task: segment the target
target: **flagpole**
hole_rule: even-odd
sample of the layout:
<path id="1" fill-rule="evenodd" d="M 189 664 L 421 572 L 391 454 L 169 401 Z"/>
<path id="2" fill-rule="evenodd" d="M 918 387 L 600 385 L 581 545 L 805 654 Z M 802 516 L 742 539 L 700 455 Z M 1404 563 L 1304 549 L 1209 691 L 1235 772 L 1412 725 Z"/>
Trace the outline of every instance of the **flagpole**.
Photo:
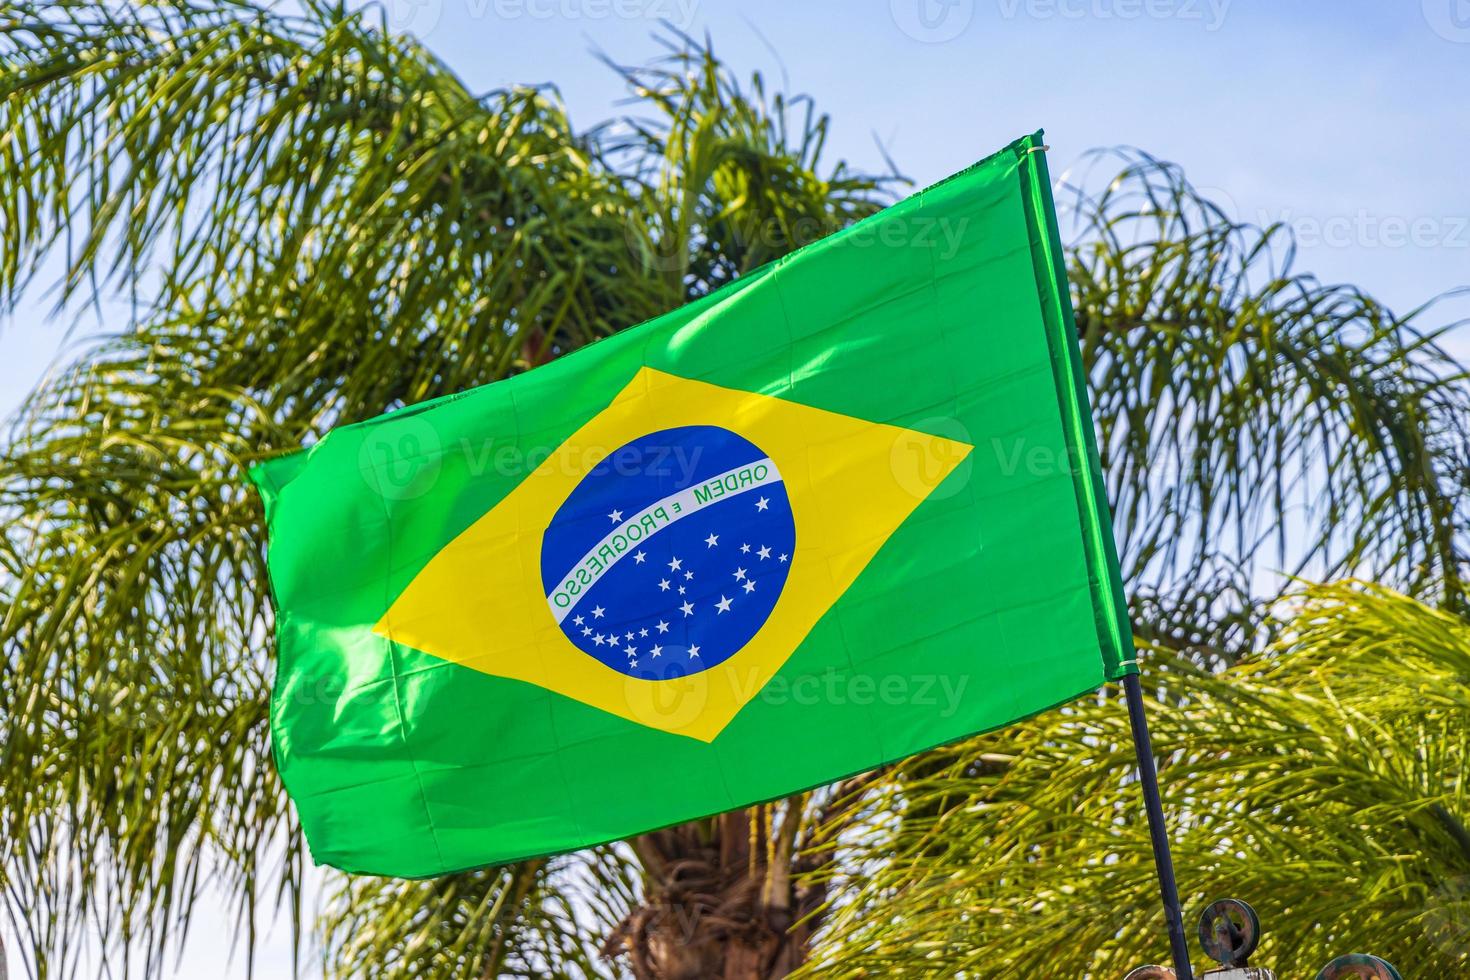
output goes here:
<path id="1" fill-rule="evenodd" d="M 1153 852 L 1167 924 L 1176 980 L 1193 980 L 1188 945 L 1164 816 L 1150 734 L 1145 713 L 1141 682 L 1137 672 L 1124 675 L 1123 683 Z"/>
<path id="2" fill-rule="evenodd" d="M 1061 373 L 1057 381 L 1074 391 L 1073 415 L 1062 420 L 1074 426 L 1073 445 L 1085 448 L 1086 456 L 1079 468 L 1078 503 L 1090 512 L 1100 554 L 1089 554 L 1089 560 L 1097 563 L 1095 573 L 1116 621 L 1111 639 L 1114 655 L 1121 658 L 1130 638 L 1125 630 L 1127 611 L 1106 506 L 1098 503 L 1104 494 L 1092 484 L 1102 482 L 1093 431 L 1089 423 L 1085 383 L 1056 218 L 1041 131 L 1036 132 L 1024 154 L 1025 171 L 1031 184 L 1031 200 L 1038 204 L 1031 229 L 1041 253 L 1033 257 L 1040 269 L 1050 268 L 1050 274 L 1040 276 L 1044 306 L 1049 299 L 1056 322 L 1048 324 L 1050 344 Z M 1162 808 L 1153 753 L 1138 674 L 1125 674 L 1123 681 L 1162 900 L 1165 909 L 1176 980 L 1194 980 Z"/>

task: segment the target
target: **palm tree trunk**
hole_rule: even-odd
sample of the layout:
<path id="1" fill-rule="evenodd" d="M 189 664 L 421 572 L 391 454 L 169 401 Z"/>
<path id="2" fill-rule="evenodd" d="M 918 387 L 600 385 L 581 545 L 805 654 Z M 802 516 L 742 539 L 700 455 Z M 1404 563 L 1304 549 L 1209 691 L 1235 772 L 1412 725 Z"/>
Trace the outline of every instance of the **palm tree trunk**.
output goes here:
<path id="1" fill-rule="evenodd" d="M 744 809 L 640 836 L 631 843 L 645 869 L 645 902 L 626 917 L 604 946 L 605 956 L 627 955 L 637 980 L 762 980 L 786 976 L 804 961 L 826 889 L 799 879 L 802 868 L 796 845 L 803 817 L 804 795 L 780 803 Z"/>

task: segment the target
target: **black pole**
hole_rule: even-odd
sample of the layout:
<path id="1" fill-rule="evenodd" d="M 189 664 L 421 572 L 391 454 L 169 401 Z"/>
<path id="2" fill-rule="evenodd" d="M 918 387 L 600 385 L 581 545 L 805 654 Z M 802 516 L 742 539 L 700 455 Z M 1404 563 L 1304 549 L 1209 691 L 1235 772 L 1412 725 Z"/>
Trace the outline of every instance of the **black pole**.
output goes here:
<path id="1" fill-rule="evenodd" d="M 1188 946 L 1164 817 L 1150 735 L 1145 714 L 1141 683 L 1137 673 L 1124 676 L 1123 682 L 1156 868 L 1167 922 L 1172 957 L 1177 980 L 1193 980 Z"/>

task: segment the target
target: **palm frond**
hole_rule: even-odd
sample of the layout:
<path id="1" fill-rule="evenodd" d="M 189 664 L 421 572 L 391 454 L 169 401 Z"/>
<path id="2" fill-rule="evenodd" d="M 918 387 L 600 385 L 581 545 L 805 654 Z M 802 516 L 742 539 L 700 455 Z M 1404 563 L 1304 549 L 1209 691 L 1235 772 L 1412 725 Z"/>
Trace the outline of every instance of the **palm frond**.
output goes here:
<path id="1" fill-rule="evenodd" d="M 142 975 L 157 975 L 203 890 L 221 887 L 234 903 L 247 956 L 257 905 L 285 905 L 299 929 L 303 846 L 271 763 L 266 721 L 274 624 L 264 586 L 262 515 L 243 475 L 251 460 L 314 441 L 326 428 L 507 376 L 674 306 L 884 206 L 895 183 L 823 159 L 828 122 L 811 104 L 735 78 L 704 43 L 670 32 L 661 62 L 618 69 L 634 100 L 628 120 L 578 132 L 551 88 L 521 88 L 476 95 L 428 52 L 339 7 L 307 1 L 293 17 L 234 0 L 122 5 L 24 0 L 0 13 L 0 305 L 14 306 L 48 256 L 64 256 L 63 301 L 132 290 L 137 314 L 31 397 L 0 454 L 0 724 L 0 884 L 30 960 L 46 977 L 75 974 L 88 932 Z M 1144 635 L 1187 656 L 1157 674 L 1181 807 L 1202 821 L 1222 801 L 1208 834 L 1252 847 L 1319 888 L 1347 854 L 1369 894 L 1394 902 L 1442 887 L 1462 801 L 1412 782 L 1461 760 L 1445 702 L 1394 696 L 1370 707 L 1368 651 L 1411 642 L 1369 627 L 1377 616 L 1432 634 L 1444 652 L 1401 651 L 1427 677 L 1445 678 L 1464 638 L 1453 621 L 1381 592 L 1320 593 L 1289 632 L 1269 614 L 1268 569 L 1369 573 L 1454 608 L 1463 603 L 1467 396 L 1462 373 L 1414 315 L 1398 317 L 1361 292 L 1294 273 L 1284 231 L 1240 226 L 1199 196 L 1173 166 L 1131 153 L 1111 184 L 1078 193 L 1071 271 L 1109 483 Z M 591 953 L 590 934 L 673 936 L 650 903 L 684 892 L 662 873 L 701 860 L 725 889 L 709 907 L 799 915 L 806 936 L 830 875 L 872 873 L 856 904 L 839 911 L 832 955 L 923 970 L 956 941 L 1033 942 L 1082 896 L 1147 895 L 1146 845 L 1128 789 L 1121 712 L 1089 703 L 850 786 L 696 826 L 657 842 L 423 883 L 339 881 L 324 913 L 324 948 L 334 971 L 450 977 L 502 970 L 587 977 L 619 968 Z M 1180 854 L 1250 897 L 1276 884 L 1189 827 Z M 1155 921 L 1143 897 L 1136 914 L 1086 933 L 1109 970 Z M 1325 837 L 1272 823 L 1308 803 L 1333 816 L 1323 830 L 1356 836 L 1334 864 Z M 1343 811 L 1358 783 L 1387 795 L 1370 826 Z M 1206 675 L 1276 638 L 1281 660 Z M 1381 938 L 1390 952 L 1411 926 L 1383 911 Z M 1322 902 L 1289 890 L 1294 915 L 1328 915 Z M 1379 826 L 1426 835 L 1417 858 Z M 1311 673 L 1339 645 L 1352 670 Z M 730 854 L 751 856 L 748 881 L 730 881 Z M 1282 954 L 1303 964 L 1317 949 L 1305 939 Z M 1041 963 L 1024 944 L 1005 963 Z M 1390 762 L 1388 734 L 1412 748 Z M 1234 763 L 1262 788 L 1232 784 Z M 1383 691 L 1416 675 L 1378 677 Z"/>
<path id="2" fill-rule="evenodd" d="M 842 162 L 823 172 L 823 155 L 830 122 L 809 97 L 769 94 L 759 72 L 746 85 L 735 79 L 709 46 L 671 29 L 661 38 L 667 56 L 650 66 L 623 66 L 604 56 L 605 63 L 620 75 L 646 115 L 626 118 L 606 130 L 604 143 L 610 156 L 625 165 L 634 181 L 647 218 L 635 231 L 643 263 L 662 278 L 678 301 L 693 298 L 879 210 L 889 200 L 887 192 L 907 182 L 897 173 L 881 177 L 853 171 Z"/>
<path id="3" fill-rule="evenodd" d="M 1268 927 L 1259 958 L 1285 976 L 1308 976 L 1347 948 L 1375 950 L 1411 976 L 1459 976 L 1470 967 L 1470 944 L 1465 943 L 1470 846 L 1465 773 L 1470 741 L 1470 625 L 1382 587 L 1345 583 L 1308 590 L 1281 640 L 1262 657 L 1215 675 L 1179 660 L 1145 677 L 1155 693 L 1149 708 L 1186 908 L 1197 912 L 1216 897 L 1243 897 L 1255 905 Z M 1115 977 L 1167 948 L 1148 835 L 1139 802 L 1126 714 L 1111 691 L 997 734 L 975 739 L 902 766 L 852 834 L 869 854 L 893 854 L 864 877 L 843 881 L 858 897 L 834 912 L 833 933 L 810 972 L 836 976 L 886 975 Z"/>
<path id="4" fill-rule="evenodd" d="M 221 0 L 141 5 L 14 3 L 0 19 L 0 205 L 4 210 L 0 302 L 14 303 L 48 253 L 65 250 L 64 294 L 83 295 L 158 277 L 130 321 L 31 396 L 0 455 L 0 652 L 0 715 L 8 736 L 0 752 L 0 878 L 30 966 L 45 976 L 73 976 L 82 965 L 83 935 L 99 935 L 112 962 L 157 976 L 205 889 L 221 888 L 233 904 L 247 957 L 257 905 L 283 905 L 299 929 L 303 845 L 271 764 L 266 715 L 275 629 L 265 588 L 262 515 L 244 476 L 253 459 L 309 443 L 328 427 L 503 377 L 673 306 L 702 285 L 670 282 L 645 259 L 641 229 L 672 208 L 638 176 L 681 166 L 680 142 L 611 143 L 605 131 L 575 132 L 552 90 L 516 89 L 476 96 L 427 52 L 335 7 L 306 4 L 299 18 Z M 545 882 L 568 878 L 520 867 L 465 876 L 446 888 L 360 881 L 339 890 L 325 920 L 332 964 L 347 971 L 376 954 L 425 976 L 459 976 L 472 959 L 449 954 L 485 940 L 501 944 L 493 961 L 529 971 L 550 962 L 591 973 L 593 961 L 568 945 L 576 917 L 506 905 L 526 880 L 547 903 L 567 900 Z M 727 157 L 751 172 L 787 175 L 767 212 L 796 225 L 807 211 L 825 227 L 878 206 L 878 182 L 845 174 L 836 211 L 814 147 L 793 148 L 771 121 L 783 113 L 745 100 L 706 50 L 711 82 L 696 110 L 712 119 L 766 119 L 726 133 Z M 712 227 L 739 201 L 702 193 L 680 220 Z M 609 900 L 609 923 L 625 918 L 629 899 Z M 692 179 L 721 187 L 727 164 Z M 691 237 L 690 251 L 714 255 L 718 245 Z"/>
<path id="5" fill-rule="evenodd" d="M 1099 152 L 1059 197 L 1075 221 L 1069 270 L 1107 480 L 1128 581 L 1169 590 L 1225 569 L 1243 571 L 1250 590 L 1275 595 L 1270 572 L 1328 578 L 1347 574 L 1391 582 L 1458 607 L 1463 605 L 1466 513 L 1470 404 L 1464 369 L 1437 344 L 1442 331 L 1424 328 L 1425 307 L 1401 317 L 1353 286 L 1325 285 L 1293 268 L 1294 246 L 1289 227 L 1254 228 L 1237 222 L 1192 187 L 1179 168 L 1136 151 Z M 1097 164 L 1107 171 L 1100 190 L 1089 176 Z"/>
<path id="6" fill-rule="evenodd" d="M 517 866 L 457 874 L 424 881 L 384 881 L 370 878 L 342 879 L 327 902 L 321 922 L 329 975 L 347 978 L 369 976 L 391 980 L 428 977 L 477 978 L 519 977 L 576 980 L 615 976 L 614 968 L 597 955 L 598 935 L 589 930 L 607 925 L 590 905 L 599 898 L 610 898 L 607 883 L 622 877 L 625 901 L 631 901 L 625 876 L 618 875 L 627 865 L 598 850 L 582 856 L 527 862 Z M 604 890 L 596 893 L 588 888 L 595 880 Z"/>

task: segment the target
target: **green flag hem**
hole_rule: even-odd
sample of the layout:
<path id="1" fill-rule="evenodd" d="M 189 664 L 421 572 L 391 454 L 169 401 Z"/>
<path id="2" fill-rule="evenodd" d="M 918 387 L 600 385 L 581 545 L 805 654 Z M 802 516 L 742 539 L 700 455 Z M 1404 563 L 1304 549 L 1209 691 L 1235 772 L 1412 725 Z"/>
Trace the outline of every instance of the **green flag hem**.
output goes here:
<path id="1" fill-rule="evenodd" d="M 1080 350 L 1080 342 L 1068 285 L 1062 247 L 1046 160 L 1043 130 L 1012 143 L 1012 151 L 1019 154 L 1019 171 L 1038 289 L 1076 495 L 1101 650 L 1108 677 L 1114 680 L 1138 672 L 1118 556 L 1104 486 Z"/>

